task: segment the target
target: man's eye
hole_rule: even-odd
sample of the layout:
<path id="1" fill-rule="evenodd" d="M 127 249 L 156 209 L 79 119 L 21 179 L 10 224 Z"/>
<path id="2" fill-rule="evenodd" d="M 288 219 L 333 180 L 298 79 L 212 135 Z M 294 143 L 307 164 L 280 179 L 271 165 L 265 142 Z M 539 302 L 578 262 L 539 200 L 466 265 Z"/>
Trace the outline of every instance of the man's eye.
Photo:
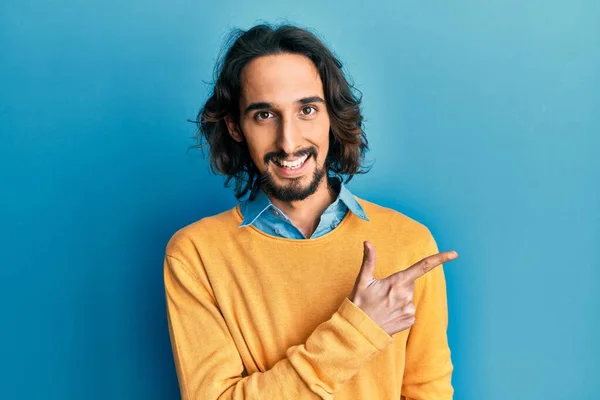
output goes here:
<path id="1" fill-rule="evenodd" d="M 314 114 L 317 111 L 315 107 L 311 106 L 307 106 L 302 108 L 301 113 L 306 116 Z"/>
<path id="2" fill-rule="evenodd" d="M 270 112 L 266 111 L 260 111 L 255 114 L 255 119 L 260 121 L 261 120 L 265 120 L 269 118 L 271 114 Z"/>

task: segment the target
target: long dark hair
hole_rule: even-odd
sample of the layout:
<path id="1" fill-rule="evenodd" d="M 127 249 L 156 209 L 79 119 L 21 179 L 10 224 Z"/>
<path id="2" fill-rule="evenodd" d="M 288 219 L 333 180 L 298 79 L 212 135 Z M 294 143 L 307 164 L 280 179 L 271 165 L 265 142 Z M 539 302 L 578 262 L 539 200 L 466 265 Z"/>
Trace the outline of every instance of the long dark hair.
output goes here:
<path id="1" fill-rule="evenodd" d="M 240 116 L 239 101 L 242 69 L 252 60 L 261 56 L 287 53 L 304 55 L 314 63 L 322 80 L 326 103 L 330 119 L 330 145 L 326 160 L 326 169 L 329 175 L 337 176 L 348 183 L 355 174 L 366 173 L 369 169 L 363 165 L 365 153 L 368 149 L 368 142 L 363 129 L 363 119 L 360 108 L 361 94 L 348 81 L 343 72 L 341 63 L 315 34 L 295 26 L 283 25 L 276 28 L 262 23 L 246 31 L 235 28 L 226 44 L 227 51 L 216 64 L 214 90 L 200 111 L 195 122 L 198 128 L 196 137 L 199 143 L 193 147 L 202 148 L 207 145 L 210 150 L 210 165 L 213 172 L 226 175 L 225 187 L 229 187 L 232 180 L 235 180 L 235 196 L 239 199 L 249 192 L 252 200 L 260 187 L 259 172 L 252 160 L 246 142 L 237 142 L 229 135 L 225 119 L 228 114 L 237 125 Z"/>

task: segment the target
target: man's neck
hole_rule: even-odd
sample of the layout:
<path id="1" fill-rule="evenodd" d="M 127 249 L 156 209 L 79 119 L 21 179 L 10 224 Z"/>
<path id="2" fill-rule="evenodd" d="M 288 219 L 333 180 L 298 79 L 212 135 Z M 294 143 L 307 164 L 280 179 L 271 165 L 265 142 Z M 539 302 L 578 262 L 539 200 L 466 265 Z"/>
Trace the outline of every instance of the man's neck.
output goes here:
<path id="1" fill-rule="evenodd" d="M 311 195 L 304 200 L 291 202 L 284 202 L 269 196 L 272 203 L 283 212 L 300 231 L 308 238 L 314 233 L 320 221 L 321 216 L 328 206 L 334 202 L 337 196 L 335 189 L 329 183 L 326 176 L 320 184 L 317 190 Z"/>

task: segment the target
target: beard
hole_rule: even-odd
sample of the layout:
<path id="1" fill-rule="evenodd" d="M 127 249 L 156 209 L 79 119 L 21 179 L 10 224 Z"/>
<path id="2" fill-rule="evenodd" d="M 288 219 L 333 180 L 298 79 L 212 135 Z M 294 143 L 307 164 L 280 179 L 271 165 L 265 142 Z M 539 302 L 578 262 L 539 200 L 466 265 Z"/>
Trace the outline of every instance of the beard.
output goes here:
<path id="1" fill-rule="evenodd" d="M 267 171 L 260 176 L 260 181 L 263 189 L 267 194 L 276 199 L 283 202 L 301 201 L 315 193 L 326 174 L 326 166 L 320 167 L 317 164 L 317 154 L 315 148 L 308 150 L 309 157 L 313 157 L 316 166 L 310 182 L 307 186 L 302 186 L 303 177 L 289 179 L 289 183 L 284 185 L 280 185 L 275 182 L 271 173 Z M 270 159 L 275 157 L 271 156 L 266 156 Z"/>

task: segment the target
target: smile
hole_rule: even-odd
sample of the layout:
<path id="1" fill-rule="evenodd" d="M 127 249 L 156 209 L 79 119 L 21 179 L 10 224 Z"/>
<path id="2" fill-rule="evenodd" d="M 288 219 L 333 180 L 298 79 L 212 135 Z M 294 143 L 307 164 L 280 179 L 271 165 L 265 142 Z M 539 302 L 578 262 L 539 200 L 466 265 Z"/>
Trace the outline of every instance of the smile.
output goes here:
<path id="1" fill-rule="evenodd" d="M 273 159 L 273 163 L 282 168 L 292 170 L 296 169 L 301 168 L 308 159 L 310 155 L 311 154 L 308 154 L 304 156 L 297 159 L 293 161 L 288 161 Z"/>

